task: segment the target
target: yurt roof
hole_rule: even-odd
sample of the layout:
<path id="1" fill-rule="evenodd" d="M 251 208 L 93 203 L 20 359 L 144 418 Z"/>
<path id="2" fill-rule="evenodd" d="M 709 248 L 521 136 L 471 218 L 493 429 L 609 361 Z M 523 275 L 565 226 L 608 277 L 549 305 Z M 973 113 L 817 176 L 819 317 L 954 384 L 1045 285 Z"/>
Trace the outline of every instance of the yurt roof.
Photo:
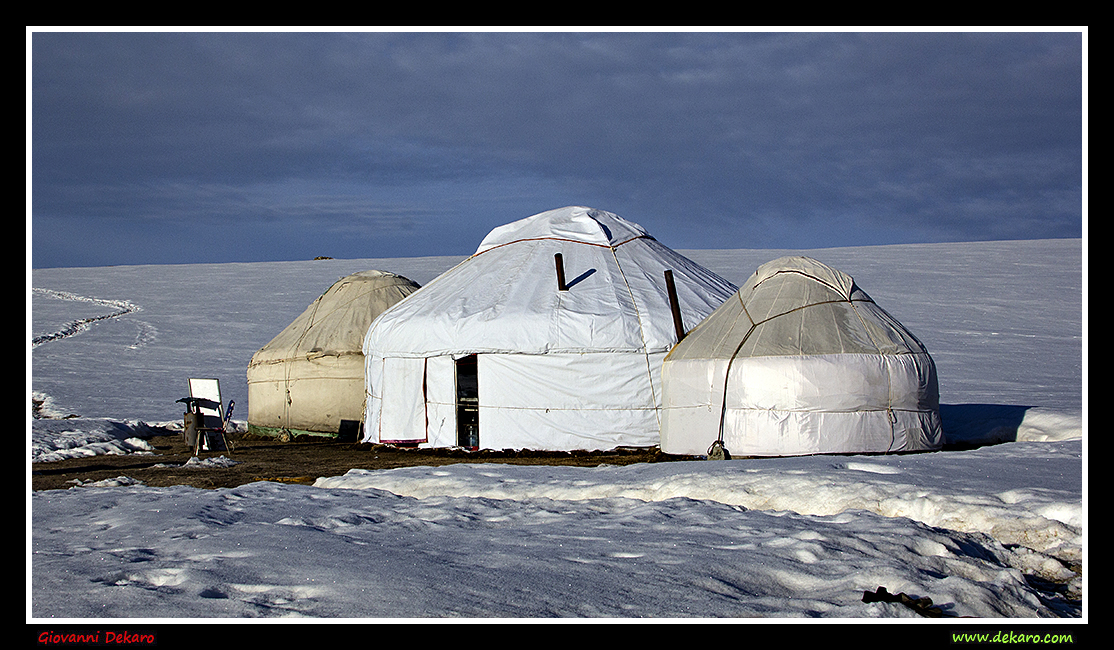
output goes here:
<path id="1" fill-rule="evenodd" d="M 574 205 L 545 212 L 496 228 L 484 239 L 474 255 L 427 284 L 411 298 L 387 311 L 372 327 L 365 342 L 365 353 L 372 348 L 383 355 L 422 356 L 484 352 L 524 353 L 668 350 L 676 341 L 664 279 L 666 269 L 673 271 L 683 315 L 690 328 L 734 293 L 735 287 L 719 276 L 654 240 L 642 227 L 609 212 Z M 554 257 L 560 252 L 569 290 L 558 291 Z"/>
<path id="2" fill-rule="evenodd" d="M 372 320 L 388 308 L 418 289 L 418 284 L 402 276 L 379 270 L 366 270 L 340 278 L 316 299 L 308 307 L 274 338 L 253 355 L 252 364 L 302 358 L 309 354 L 361 354 L 363 339 Z"/>
<path id="3" fill-rule="evenodd" d="M 788 256 L 773 260 L 759 267 L 737 292 L 706 319 L 670 353 L 669 359 L 857 353 L 862 354 L 897 354 L 924 351 L 923 345 L 900 323 L 878 305 L 855 282 L 851 276 L 810 257 Z"/>
<path id="4" fill-rule="evenodd" d="M 545 239 L 564 241 L 610 247 L 615 247 L 640 237 L 649 237 L 648 233 L 642 226 L 624 219 L 613 213 L 582 206 L 571 206 L 537 214 L 493 229 L 483 240 L 477 250 L 477 254 L 514 242 Z"/>

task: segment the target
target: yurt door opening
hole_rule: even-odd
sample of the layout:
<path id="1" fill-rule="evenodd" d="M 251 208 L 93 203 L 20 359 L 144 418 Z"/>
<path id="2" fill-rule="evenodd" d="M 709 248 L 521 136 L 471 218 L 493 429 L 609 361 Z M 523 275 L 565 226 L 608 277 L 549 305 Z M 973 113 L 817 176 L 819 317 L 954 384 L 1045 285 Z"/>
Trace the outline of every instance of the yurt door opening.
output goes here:
<path id="1" fill-rule="evenodd" d="M 477 361 L 477 356 L 473 354 L 456 360 L 456 397 L 457 419 L 457 444 L 461 447 L 475 449 L 479 448 L 479 411 Z"/>

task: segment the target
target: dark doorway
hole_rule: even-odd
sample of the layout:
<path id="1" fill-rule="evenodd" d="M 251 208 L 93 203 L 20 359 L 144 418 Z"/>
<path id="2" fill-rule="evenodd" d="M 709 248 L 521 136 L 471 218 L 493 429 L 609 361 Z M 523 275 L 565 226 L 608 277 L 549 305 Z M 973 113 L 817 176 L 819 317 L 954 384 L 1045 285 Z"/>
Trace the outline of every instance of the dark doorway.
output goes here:
<path id="1" fill-rule="evenodd" d="M 477 356 L 473 354 L 456 360 L 456 390 L 457 426 L 457 442 L 458 446 L 477 450 L 479 446 L 478 375 Z"/>
<path id="2" fill-rule="evenodd" d="M 355 442 L 361 437 L 362 429 L 362 425 L 361 421 L 341 419 L 338 428 L 338 440 L 346 442 Z"/>

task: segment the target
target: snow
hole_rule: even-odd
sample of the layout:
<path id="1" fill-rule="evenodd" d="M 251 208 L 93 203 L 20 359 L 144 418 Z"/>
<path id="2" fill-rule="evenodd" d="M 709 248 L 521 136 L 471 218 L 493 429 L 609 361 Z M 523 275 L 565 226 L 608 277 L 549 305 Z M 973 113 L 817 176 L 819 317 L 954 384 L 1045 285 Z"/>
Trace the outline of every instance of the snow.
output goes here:
<path id="1" fill-rule="evenodd" d="M 153 488 L 127 477 L 28 494 L 28 621 L 295 619 L 319 620 L 432 619 L 925 620 L 917 610 L 899 602 L 863 602 L 867 590 L 929 598 L 950 621 L 995 619 L 1086 622 L 1082 568 L 1086 534 L 1085 253 L 1080 239 L 888 246 L 800 251 L 846 272 L 925 343 L 938 365 L 945 435 L 963 448 L 914 455 L 708 460 L 590 468 L 480 464 L 349 472 L 309 486 L 259 482 L 231 489 Z M 96 454 L 150 454 L 152 436 L 177 434 L 189 376 L 219 377 L 225 402 L 236 399 L 235 426 L 245 426 L 247 360 L 333 282 L 348 273 L 375 268 L 400 273 L 424 285 L 460 259 L 422 258 L 33 270 L 29 295 L 29 386 L 38 417 L 28 417 L 28 451 L 34 463 Z M 738 285 L 758 266 L 789 251 L 682 251 Z M 235 459 L 223 456 L 190 462 L 200 472 L 219 472 Z"/>

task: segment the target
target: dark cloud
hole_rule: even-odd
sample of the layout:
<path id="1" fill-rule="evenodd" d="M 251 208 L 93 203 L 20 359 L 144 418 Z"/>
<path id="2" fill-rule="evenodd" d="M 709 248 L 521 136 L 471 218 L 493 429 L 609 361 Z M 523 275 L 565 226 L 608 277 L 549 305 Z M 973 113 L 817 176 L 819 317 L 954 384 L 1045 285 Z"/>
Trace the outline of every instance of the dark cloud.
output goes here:
<path id="1" fill-rule="evenodd" d="M 80 244 L 58 237 L 97 232 L 101 254 L 85 253 L 82 263 L 194 262 L 179 244 L 182 233 L 200 227 L 225 233 L 226 245 L 206 261 L 304 258 L 326 245 L 337 258 L 470 253 L 491 227 L 553 207 L 583 203 L 627 215 L 674 248 L 793 247 L 1006 238 L 1077 237 L 1082 235 L 1083 36 L 1079 33 L 169 33 L 36 33 L 32 34 L 32 239 L 35 266 L 70 265 Z M 121 228 L 145 245 L 114 246 Z"/>

